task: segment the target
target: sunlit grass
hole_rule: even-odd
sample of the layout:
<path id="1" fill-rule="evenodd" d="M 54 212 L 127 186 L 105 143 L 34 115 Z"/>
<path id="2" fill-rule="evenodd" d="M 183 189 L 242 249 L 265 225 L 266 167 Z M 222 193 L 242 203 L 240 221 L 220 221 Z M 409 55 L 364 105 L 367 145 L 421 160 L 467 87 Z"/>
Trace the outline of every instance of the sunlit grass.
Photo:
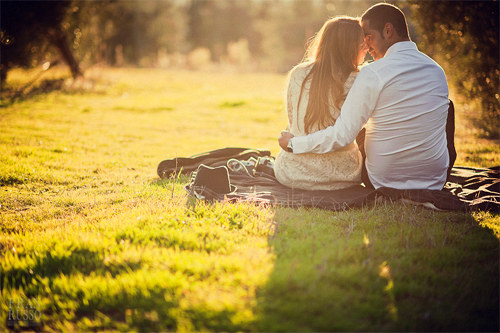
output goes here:
<path id="1" fill-rule="evenodd" d="M 381 200 L 373 207 L 340 212 L 258 206 L 246 204 L 209 204 L 190 199 L 184 189 L 188 176 L 159 181 L 156 172 L 157 164 L 165 158 L 179 157 L 228 146 L 267 148 L 278 154 L 277 137 L 287 124 L 282 99 L 285 75 L 201 72 L 136 69 L 93 69 L 86 71 L 86 80 L 65 85 L 62 91 L 34 95 L 28 100 L 2 104 L 0 111 L 0 176 L 1 324 L 4 328 L 14 301 L 38 301 L 43 331 L 123 330 L 128 331 L 403 331 L 497 330 L 498 326 L 498 263 L 500 224 L 496 213 L 439 213 L 405 204 Z M 474 139 L 457 114 L 457 164 L 487 167 L 499 164 L 497 143 Z M 15 87 L 23 86 L 37 72 L 14 71 L 8 83 Z M 66 76 L 50 69 L 45 78 Z"/>
<path id="2" fill-rule="evenodd" d="M 472 113 L 480 114 L 479 110 L 477 110 L 478 104 L 472 103 L 469 105 L 462 97 L 457 95 L 451 86 L 450 93 L 450 98 L 455 102 L 456 118 L 456 131 L 455 142 L 457 150 L 457 159 L 454 165 L 469 166 L 475 166 L 488 167 L 500 165 L 500 146 L 498 140 L 491 140 L 480 138 L 476 135 L 480 132 L 473 126 L 471 118 Z"/>

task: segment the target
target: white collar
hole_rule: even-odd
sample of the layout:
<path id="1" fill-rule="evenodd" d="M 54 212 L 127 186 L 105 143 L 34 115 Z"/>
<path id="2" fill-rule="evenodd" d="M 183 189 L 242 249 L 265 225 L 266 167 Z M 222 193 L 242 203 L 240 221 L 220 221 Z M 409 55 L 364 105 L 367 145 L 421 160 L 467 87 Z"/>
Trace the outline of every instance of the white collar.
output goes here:
<path id="1" fill-rule="evenodd" d="M 397 52 L 405 50 L 413 49 L 414 50 L 418 50 L 418 49 L 415 43 L 411 41 L 402 41 L 394 44 L 390 47 L 389 47 L 384 56 L 385 57 L 389 55 L 391 53 Z"/>

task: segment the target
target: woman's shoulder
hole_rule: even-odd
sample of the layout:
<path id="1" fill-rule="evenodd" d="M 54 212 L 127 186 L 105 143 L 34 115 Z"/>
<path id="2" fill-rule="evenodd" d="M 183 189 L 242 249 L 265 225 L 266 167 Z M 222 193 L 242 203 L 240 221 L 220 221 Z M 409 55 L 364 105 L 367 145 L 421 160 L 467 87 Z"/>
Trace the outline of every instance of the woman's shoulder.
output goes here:
<path id="1" fill-rule="evenodd" d="M 312 67 L 313 63 L 311 62 L 305 62 L 297 65 L 293 67 L 291 71 L 289 73 L 288 78 L 289 84 L 294 84 L 300 86 L 310 71 Z"/>
<path id="2" fill-rule="evenodd" d="M 291 73 L 293 75 L 301 75 L 309 73 L 310 69 L 311 70 L 314 63 L 312 62 L 304 62 L 297 65 L 292 68 Z"/>

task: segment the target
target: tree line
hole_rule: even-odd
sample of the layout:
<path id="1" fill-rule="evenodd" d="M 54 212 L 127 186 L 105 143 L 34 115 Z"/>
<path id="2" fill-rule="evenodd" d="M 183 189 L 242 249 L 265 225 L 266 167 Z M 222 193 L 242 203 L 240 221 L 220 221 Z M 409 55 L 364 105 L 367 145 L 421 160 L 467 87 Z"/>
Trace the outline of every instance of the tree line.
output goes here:
<path id="1" fill-rule="evenodd" d="M 203 65 L 202 57 L 207 56 L 206 62 L 248 65 L 253 69 L 284 72 L 301 60 L 305 49 L 305 43 L 322 25 L 328 17 L 342 14 L 355 16 L 370 5 L 370 0 L 353 3 L 349 1 L 231 0 L 181 0 L 121 1 L 111 0 L 95 1 L 77 0 L 73 1 L 2 1 L 2 73 L 13 66 L 28 66 L 37 65 L 61 54 L 61 48 L 54 43 L 53 34 L 63 34 L 80 68 L 87 68 L 97 63 L 113 66 L 130 65 L 134 66 L 195 67 Z"/>
<path id="2" fill-rule="evenodd" d="M 9 69 L 19 66 L 30 67 L 62 59 L 68 64 L 74 77 L 81 75 L 83 70 L 93 65 L 156 67 L 197 69 L 209 66 L 220 68 L 227 66 L 263 71 L 286 72 L 302 59 L 307 42 L 329 17 L 340 15 L 357 16 L 374 3 L 371 1 L 309 0 L 181 0 L 123 1 L 111 0 L 93 1 L 78 0 L 74 1 L 1 1 L 1 79 L 4 84 Z M 478 120 L 485 136 L 498 137 L 499 117 L 499 5 L 499 1 L 394 1 L 408 17 L 412 39 L 418 43 L 421 50 L 433 57 L 443 66 L 460 94 L 480 101 L 482 113 Z"/>

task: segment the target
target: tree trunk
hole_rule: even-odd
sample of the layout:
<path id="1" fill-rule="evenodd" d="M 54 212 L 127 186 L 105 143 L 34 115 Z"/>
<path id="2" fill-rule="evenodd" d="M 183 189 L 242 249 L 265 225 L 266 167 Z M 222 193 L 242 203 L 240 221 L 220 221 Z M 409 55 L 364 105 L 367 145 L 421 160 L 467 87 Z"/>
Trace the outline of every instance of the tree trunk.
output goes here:
<path id="1" fill-rule="evenodd" d="M 67 41 L 65 34 L 61 30 L 51 29 L 49 32 L 51 39 L 54 44 L 59 50 L 64 59 L 70 68 L 73 78 L 75 79 L 78 77 L 83 75 L 79 66 L 78 62 L 74 56 Z"/>

